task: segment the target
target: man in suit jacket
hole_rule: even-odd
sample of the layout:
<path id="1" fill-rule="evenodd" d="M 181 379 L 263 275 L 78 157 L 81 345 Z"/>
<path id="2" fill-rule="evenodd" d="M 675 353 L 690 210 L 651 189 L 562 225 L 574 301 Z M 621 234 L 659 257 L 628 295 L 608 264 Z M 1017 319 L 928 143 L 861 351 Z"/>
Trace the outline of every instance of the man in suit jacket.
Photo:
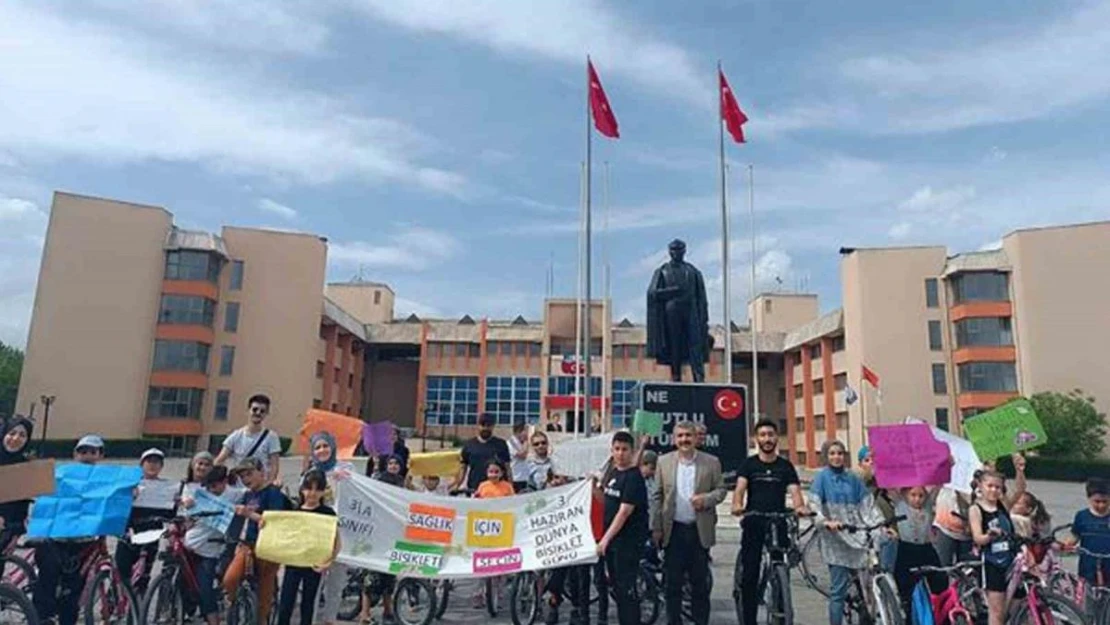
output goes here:
<path id="1" fill-rule="evenodd" d="M 677 450 L 659 457 L 656 473 L 656 484 L 652 495 L 653 501 L 651 523 L 653 539 L 665 549 L 666 601 L 669 625 L 682 625 L 682 588 L 687 575 L 690 581 L 693 618 L 698 625 L 708 625 L 710 590 L 708 586 L 709 550 L 715 544 L 716 508 L 727 495 L 719 459 L 714 456 L 696 449 L 696 429 L 692 422 L 675 423 L 673 434 Z"/>

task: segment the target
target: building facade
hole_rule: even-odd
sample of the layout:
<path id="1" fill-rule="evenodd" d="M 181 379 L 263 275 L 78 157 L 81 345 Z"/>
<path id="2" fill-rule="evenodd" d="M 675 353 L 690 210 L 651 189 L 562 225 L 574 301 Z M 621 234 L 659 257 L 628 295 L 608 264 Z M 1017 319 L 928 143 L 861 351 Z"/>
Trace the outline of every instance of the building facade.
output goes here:
<path id="1" fill-rule="evenodd" d="M 47 437 L 72 439 L 91 431 L 109 438 L 168 437 L 177 451 L 214 445 L 244 421 L 247 398 L 259 392 L 274 400 L 269 427 L 293 438 L 306 408 L 315 407 L 374 420 L 390 420 L 431 437 L 470 436 L 480 413 L 492 414 L 501 428 L 521 421 L 573 433 L 624 426 L 633 412 L 640 382 L 668 380 L 669 370 L 645 357 L 645 327 L 613 316 L 607 301 L 595 301 L 582 317 L 591 324 L 590 385 L 592 424 L 583 419 L 584 361 L 576 358 L 579 321 L 574 300 L 548 299 L 538 319 L 491 320 L 478 315 L 452 319 L 394 318 L 395 295 L 388 285 L 373 282 L 325 283 L 327 241 L 314 235 L 226 227 L 218 234 L 181 230 L 164 208 L 58 193 L 51 210 L 17 406 L 25 414 L 45 395 L 55 397 Z M 1096 397 L 1102 411 L 1110 404 L 1110 381 L 1100 374 L 1101 355 L 1110 352 L 1109 291 L 1098 286 L 1110 265 L 1110 222 L 1017 231 L 1005 236 L 999 250 L 949 256 L 944 247 L 842 248 L 842 307 L 822 315 L 815 294 L 764 293 L 749 303 L 750 326 L 711 326 L 715 347 L 706 368 L 708 382 L 724 382 L 723 349 L 726 333 L 733 346 L 733 382 L 753 386 L 753 370 L 759 375 L 759 414 L 780 421 L 784 453 L 800 464 L 816 467 L 823 442 L 839 438 L 855 449 L 866 441 L 866 427 L 916 416 L 958 433 L 963 419 L 1021 394 L 1079 388 Z M 878 388 L 860 379 L 864 366 L 877 374 Z M 753 368 L 752 341 L 757 341 L 758 365 Z"/>

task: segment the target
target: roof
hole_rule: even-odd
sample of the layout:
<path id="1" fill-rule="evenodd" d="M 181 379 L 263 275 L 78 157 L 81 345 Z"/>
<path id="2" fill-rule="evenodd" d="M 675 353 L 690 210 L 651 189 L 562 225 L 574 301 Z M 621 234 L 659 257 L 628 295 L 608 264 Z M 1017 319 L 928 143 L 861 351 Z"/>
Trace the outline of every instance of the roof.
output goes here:
<path id="1" fill-rule="evenodd" d="M 222 238 L 214 234 L 202 231 L 186 230 L 173 226 L 167 236 L 165 250 L 191 250 L 216 253 L 225 258 L 229 258 L 226 246 Z"/>
<path id="2" fill-rule="evenodd" d="M 946 277 L 960 272 L 973 271 L 1009 271 L 1011 267 L 1008 257 L 1003 249 L 965 253 L 949 257 L 942 275 Z"/>
<path id="3" fill-rule="evenodd" d="M 325 295 L 323 301 L 323 315 L 333 321 L 339 326 L 364 342 L 367 342 L 367 327 Z"/>
<path id="4" fill-rule="evenodd" d="M 379 289 L 384 289 L 394 294 L 392 287 L 385 283 L 371 281 L 351 280 L 353 281 L 341 282 L 328 282 L 325 286 L 346 287 L 363 287 Z"/>
<path id="5" fill-rule="evenodd" d="M 844 326 L 843 319 L 843 309 L 839 308 L 793 330 L 785 335 L 783 346 L 784 351 L 798 347 L 814 340 L 843 330 Z"/>

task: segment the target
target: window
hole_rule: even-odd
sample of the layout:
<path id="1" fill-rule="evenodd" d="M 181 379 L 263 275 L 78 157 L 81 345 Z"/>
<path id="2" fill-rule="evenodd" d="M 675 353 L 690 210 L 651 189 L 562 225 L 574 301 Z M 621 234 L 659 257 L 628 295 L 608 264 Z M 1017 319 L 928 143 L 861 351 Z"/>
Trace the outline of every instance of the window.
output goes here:
<path id="1" fill-rule="evenodd" d="M 1014 392 L 1018 390 L 1015 366 L 1013 362 L 974 362 L 958 365 L 958 378 L 961 392 Z"/>
<path id="2" fill-rule="evenodd" d="M 480 344 L 475 343 L 468 344 L 469 357 L 474 358 L 480 358 Z"/>
<path id="3" fill-rule="evenodd" d="M 519 342 L 514 344 L 514 349 L 516 357 L 521 358 L 525 358 L 527 354 L 527 344 Z"/>
<path id="4" fill-rule="evenodd" d="M 779 403 L 784 403 L 786 400 L 786 391 L 785 387 L 780 386 L 778 390 L 778 399 Z"/>
<path id="5" fill-rule="evenodd" d="M 338 413 L 338 405 L 335 401 L 331 404 L 331 408 L 330 411 L 334 413 Z"/>
<path id="6" fill-rule="evenodd" d="M 148 393 L 147 418 L 188 418 L 199 419 L 203 402 L 204 389 L 195 388 L 158 387 L 150 387 Z"/>
<path id="7" fill-rule="evenodd" d="M 798 416 L 795 420 L 795 428 L 797 433 L 804 432 L 805 430 L 805 416 Z"/>
<path id="8" fill-rule="evenodd" d="M 848 422 L 849 418 L 848 411 L 836 412 L 836 421 L 837 429 L 841 431 L 847 431 L 848 427 Z"/>
<path id="9" fill-rule="evenodd" d="M 768 299 L 764 300 L 764 312 L 767 313 L 771 313 L 772 311 L 772 300 Z"/>
<path id="10" fill-rule="evenodd" d="M 824 382 L 822 378 L 818 378 L 813 381 L 813 391 L 814 395 L 820 395 L 824 393 Z"/>
<path id="11" fill-rule="evenodd" d="M 975 408 L 969 408 L 961 410 L 961 419 L 965 420 L 973 417 L 985 411 L 983 409 Z"/>
<path id="12" fill-rule="evenodd" d="M 437 343 L 428 343 L 426 347 L 427 354 L 425 355 L 429 358 L 440 358 L 442 353 L 441 345 Z"/>
<path id="13" fill-rule="evenodd" d="M 928 337 L 930 350 L 935 351 L 942 351 L 943 349 L 941 325 L 940 321 L 936 320 L 928 320 Z"/>
<path id="14" fill-rule="evenodd" d="M 228 417 L 228 413 L 230 400 L 230 390 L 218 390 L 216 396 L 214 411 L 214 419 L 218 421 L 226 421 Z"/>
<path id="15" fill-rule="evenodd" d="M 846 389 L 847 385 L 847 373 L 841 373 L 834 376 L 834 386 L 836 391 L 842 391 Z"/>
<path id="16" fill-rule="evenodd" d="M 949 431 L 949 413 L 948 408 L 935 408 L 935 424 L 937 428 L 945 431 Z"/>
<path id="17" fill-rule="evenodd" d="M 951 279 L 952 288 L 954 299 L 957 304 L 970 301 L 1009 301 L 1008 284 L 1008 274 L 1001 272 L 984 271 L 959 274 Z"/>
<path id="18" fill-rule="evenodd" d="M 807 453 L 804 451 L 798 451 L 796 455 L 797 455 L 798 464 L 804 466 L 806 465 L 807 461 Z"/>
<path id="19" fill-rule="evenodd" d="M 168 324 L 202 325 L 206 327 L 213 327 L 214 321 L 216 302 L 205 297 L 181 295 L 162 295 L 159 317 L 159 323 Z"/>
<path id="20" fill-rule="evenodd" d="M 948 393 L 946 375 L 946 368 L 944 363 L 932 363 L 932 386 L 934 394 L 945 395 Z"/>
<path id="21" fill-rule="evenodd" d="M 510 425 L 522 421 L 531 424 L 538 423 L 540 414 L 540 397 L 541 379 L 537 377 L 490 376 L 486 378 L 485 399 L 485 410 L 493 416 L 498 425 Z"/>
<path id="22" fill-rule="evenodd" d="M 541 347 L 542 347 L 540 343 L 529 343 L 528 346 L 529 352 L 529 356 L 533 358 L 537 358 L 541 356 Z"/>
<path id="23" fill-rule="evenodd" d="M 333 373 L 332 382 L 336 384 L 340 384 L 340 374 L 341 370 L 339 366 L 335 366 L 333 369 Z"/>
<path id="24" fill-rule="evenodd" d="M 240 303 L 236 302 L 228 302 L 225 307 L 224 332 L 233 333 L 237 332 L 239 321 Z"/>
<path id="25" fill-rule="evenodd" d="M 821 343 L 816 343 L 808 348 L 809 350 L 810 358 L 815 360 L 821 358 L 822 351 L 821 350 Z"/>
<path id="26" fill-rule="evenodd" d="M 352 373 L 348 375 L 348 380 L 347 384 L 348 388 L 353 388 L 354 377 Z"/>
<path id="27" fill-rule="evenodd" d="M 832 338 L 831 341 L 831 348 L 833 353 L 845 351 L 845 339 L 844 335 L 840 335 Z"/>
<path id="28" fill-rule="evenodd" d="M 613 379 L 612 384 L 612 427 L 617 428 L 627 427 L 626 423 L 633 416 L 638 397 L 636 391 L 639 384 L 638 380 L 624 379 Z"/>
<path id="29" fill-rule="evenodd" d="M 455 343 L 454 346 L 454 352 L 456 357 L 464 358 L 469 354 L 468 344 L 464 343 Z"/>
<path id="30" fill-rule="evenodd" d="M 313 398 L 312 405 L 314 409 L 318 409 L 322 407 L 322 400 Z"/>
<path id="31" fill-rule="evenodd" d="M 324 370 L 325 364 L 323 361 L 318 360 L 316 363 L 316 379 L 322 379 L 324 374 Z"/>
<path id="32" fill-rule="evenodd" d="M 795 384 L 793 389 L 793 393 L 794 399 L 801 399 L 803 396 L 803 385 L 799 384 Z"/>
<path id="33" fill-rule="evenodd" d="M 935 308 L 939 307 L 939 301 L 938 282 L 936 278 L 929 278 L 925 280 L 926 306 L 929 308 Z"/>
<path id="34" fill-rule="evenodd" d="M 473 376 L 429 376 L 426 381 L 425 398 L 425 413 L 426 423 L 430 425 L 449 425 L 453 424 L 472 425 L 477 423 L 478 409 L 478 378 Z"/>
<path id="35" fill-rule="evenodd" d="M 191 280 L 217 282 L 220 268 L 220 260 L 214 255 L 207 252 L 184 250 L 167 251 L 165 267 L 165 279 L 170 280 Z"/>
<path id="36" fill-rule="evenodd" d="M 221 353 L 219 371 L 219 375 L 224 376 L 229 376 L 233 374 L 235 351 L 235 346 L 225 345 L 221 347 Z"/>
<path id="37" fill-rule="evenodd" d="M 381 292 L 380 290 L 376 290 L 374 291 L 373 300 L 373 304 L 375 305 L 379 305 L 381 300 Z"/>
<path id="38" fill-rule="evenodd" d="M 190 341 L 156 340 L 153 361 L 153 370 L 158 371 L 184 371 L 206 373 L 210 347 L 206 344 Z"/>
<path id="39" fill-rule="evenodd" d="M 238 291 L 242 289 L 244 274 L 244 261 L 240 260 L 232 260 L 229 280 L 229 290 L 234 291 Z"/>
<path id="40" fill-rule="evenodd" d="M 575 376 L 555 376 L 548 378 L 548 395 L 573 396 L 575 387 Z M 597 397 L 601 395 L 602 383 L 602 377 L 591 376 L 590 393 L 592 397 Z M 585 378 L 581 377 L 580 385 L 584 386 Z M 579 389 L 584 392 L 584 387 Z"/>
<path id="41" fill-rule="evenodd" d="M 968 318 L 955 322 L 955 330 L 957 346 L 961 348 L 967 346 L 1013 346 L 1012 323 L 1010 317 L 986 317 L 984 318 Z"/>

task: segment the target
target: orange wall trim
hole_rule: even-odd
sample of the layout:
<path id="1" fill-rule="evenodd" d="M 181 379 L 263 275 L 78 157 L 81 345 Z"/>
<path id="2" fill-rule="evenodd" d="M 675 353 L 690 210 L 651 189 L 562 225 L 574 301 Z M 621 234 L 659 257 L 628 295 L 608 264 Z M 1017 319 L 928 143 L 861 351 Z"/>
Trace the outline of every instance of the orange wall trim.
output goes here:
<path id="1" fill-rule="evenodd" d="M 214 343 L 215 339 L 215 333 L 213 329 L 205 326 L 197 325 L 159 324 L 156 327 L 156 338 L 164 340 L 193 341 L 210 345 Z"/>
<path id="2" fill-rule="evenodd" d="M 832 351 L 832 339 L 827 337 L 821 339 L 822 370 L 824 407 L 826 430 L 826 441 L 836 440 L 837 432 L 837 423 L 835 407 L 835 400 L 836 392 L 833 374 Z"/>
<path id="3" fill-rule="evenodd" d="M 794 384 L 793 375 L 794 359 L 789 352 L 784 355 L 784 374 L 786 393 L 786 429 L 788 444 L 789 461 L 796 464 L 797 458 L 796 426 L 795 422 L 796 416 L 795 411 Z"/>
<path id="4" fill-rule="evenodd" d="M 144 420 L 143 431 L 144 435 L 200 435 L 203 430 L 203 424 L 199 419 L 179 418 L 148 418 Z"/>
<path id="5" fill-rule="evenodd" d="M 949 313 L 950 321 L 955 322 L 965 318 L 994 317 L 1008 317 L 1012 316 L 1012 304 L 1009 302 L 966 302 L 968 303 L 959 304 L 952 306 Z"/>
<path id="6" fill-rule="evenodd" d="M 813 380 L 811 375 L 812 361 L 809 346 L 803 346 L 801 351 L 802 359 L 803 406 L 805 422 L 806 461 L 807 467 L 814 468 L 818 467 L 818 460 L 816 456 L 816 438 L 813 400 L 814 396 Z"/>
<path id="7" fill-rule="evenodd" d="M 958 394 L 957 405 L 961 410 L 974 408 L 981 409 L 990 409 L 1002 404 L 1019 395 L 1017 392 L 970 392 Z"/>
<path id="8" fill-rule="evenodd" d="M 150 377 L 150 386 L 182 388 L 192 388 L 207 389 L 208 385 L 208 377 L 205 373 L 174 371 L 153 371 Z"/>
<path id="9" fill-rule="evenodd" d="M 1000 346 L 996 347 L 986 346 L 980 346 L 978 347 L 966 347 L 958 349 L 953 352 L 953 361 L 957 364 L 963 364 L 969 362 L 1012 362 L 1016 360 L 1016 349 L 1012 346 Z"/>
<path id="10" fill-rule="evenodd" d="M 218 289 L 217 285 L 206 281 L 180 280 L 164 280 L 162 290 L 163 294 L 200 296 L 207 297 L 214 300 L 218 300 Z"/>

